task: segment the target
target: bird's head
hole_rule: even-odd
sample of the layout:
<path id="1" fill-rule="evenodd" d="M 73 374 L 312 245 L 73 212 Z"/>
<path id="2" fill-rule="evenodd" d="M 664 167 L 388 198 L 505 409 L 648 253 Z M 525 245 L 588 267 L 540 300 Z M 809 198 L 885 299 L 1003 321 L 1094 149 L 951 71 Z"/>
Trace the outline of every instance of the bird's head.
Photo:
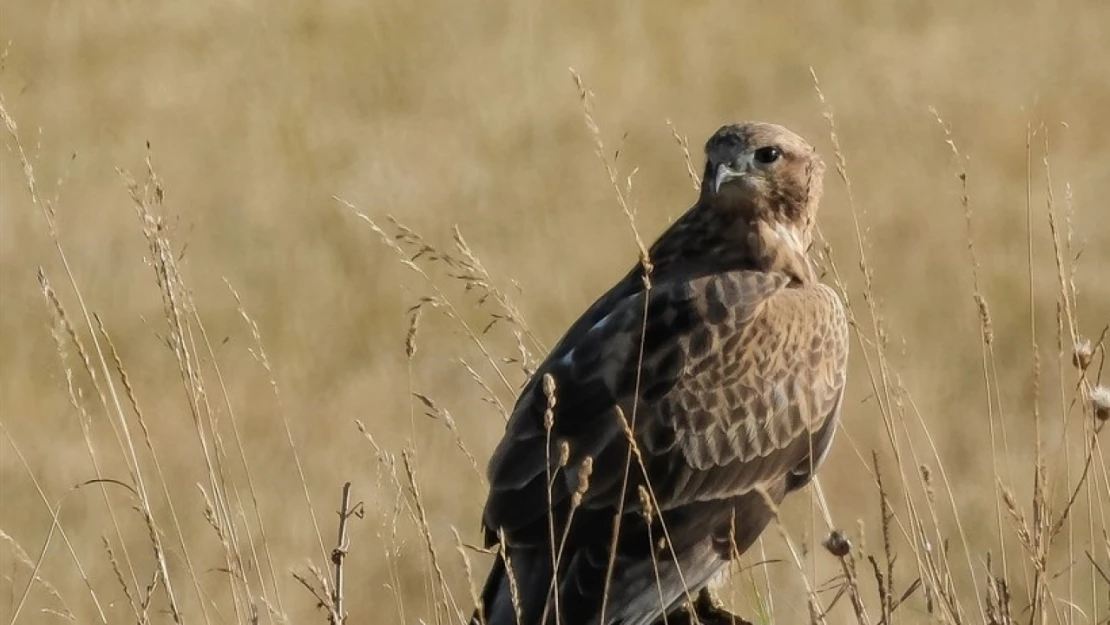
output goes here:
<path id="1" fill-rule="evenodd" d="M 808 248 L 822 190 L 822 183 L 825 166 L 814 147 L 801 137 L 782 126 L 758 121 L 724 126 L 712 135 L 705 145 L 707 163 L 702 182 L 701 202 L 720 209 L 738 211 L 748 219 L 762 221 L 786 238 L 794 237 L 794 241 L 786 241 L 793 247 Z"/>

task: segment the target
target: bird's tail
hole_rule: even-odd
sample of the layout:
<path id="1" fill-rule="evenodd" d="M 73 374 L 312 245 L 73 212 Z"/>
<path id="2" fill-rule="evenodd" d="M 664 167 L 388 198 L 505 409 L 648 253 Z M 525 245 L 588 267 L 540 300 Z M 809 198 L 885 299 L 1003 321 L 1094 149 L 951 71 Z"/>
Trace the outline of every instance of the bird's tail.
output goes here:
<path id="1" fill-rule="evenodd" d="M 550 594 L 551 558 L 541 549 L 510 549 L 499 554 L 492 567 L 480 597 L 480 604 L 476 609 L 468 625 L 511 625 L 539 623 L 542 616 L 542 611 Z"/>
<path id="2" fill-rule="evenodd" d="M 572 566 L 561 566 L 557 604 L 552 586 L 552 561 L 547 550 L 540 548 L 509 548 L 507 559 L 499 554 L 492 567 L 481 594 L 479 605 L 467 625 L 597 625 L 605 594 L 610 595 L 605 623 L 652 623 L 662 616 L 664 603 L 668 612 L 678 609 L 683 599 L 684 580 L 678 577 L 678 569 L 667 561 L 657 563 L 649 557 L 618 556 L 612 583 L 606 584 L 609 547 L 600 541 L 571 556 Z M 680 555 L 686 579 L 695 595 L 719 566 L 719 561 L 707 541 L 701 541 L 696 548 Z"/>

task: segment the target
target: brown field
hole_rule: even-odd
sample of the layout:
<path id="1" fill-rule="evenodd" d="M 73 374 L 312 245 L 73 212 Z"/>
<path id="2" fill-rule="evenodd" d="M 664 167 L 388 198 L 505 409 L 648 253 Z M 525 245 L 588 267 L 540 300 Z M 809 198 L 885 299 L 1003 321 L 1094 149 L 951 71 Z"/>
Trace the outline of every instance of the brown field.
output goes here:
<path id="1" fill-rule="evenodd" d="M 335 545 L 340 488 L 349 481 L 365 515 L 349 519 L 343 607 L 352 623 L 460 623 L 491 558 L 466 546 L 478 542 L 484 466 L 525 372 L 584 307 L 636 262 L 636 243 L 617 199 L 630 175 L 636 228 L 649 240 L 693 202 L 694 192 L 674 132 L 687 137 L 696 171 L 704 138 L 727 120 L 761 119 L 783 123 L 814 141 L 830 164 L 820 223 L 828 248 L 826 281 L 843 288 L 857 323 L 841 434 L 819 478 L 829 517 L 854 543 L 842 560 L 819 547 L 829 529 L 818 492 L 793 497 L 722 593 L 728 604 L 757 623 L 1107 624 L 1110 616 L 1110 461 L 1089 396 L 1103 375 L 1110 297 L 1110 3 L 1102 1 L 740 3 L 702 0 L 683 3 L 475 3 L 327 0 L 312 2 L 5 1 L 0 6 L 4 148 L 0 167 L 0 622 L 41 623 L 327 623 L 327 611 L 293 574 L 319 590 Z M 570 66 L 591 92 L 598 136 L 589 131 Z M 335 195 L 392 234 L 409 227 L 393 248 Z M 1094 342 L 1089 368 L 1072 364 L 1077 337 Z M 411 306 L 423 303 L 411 357 L 405 353 Z"/>

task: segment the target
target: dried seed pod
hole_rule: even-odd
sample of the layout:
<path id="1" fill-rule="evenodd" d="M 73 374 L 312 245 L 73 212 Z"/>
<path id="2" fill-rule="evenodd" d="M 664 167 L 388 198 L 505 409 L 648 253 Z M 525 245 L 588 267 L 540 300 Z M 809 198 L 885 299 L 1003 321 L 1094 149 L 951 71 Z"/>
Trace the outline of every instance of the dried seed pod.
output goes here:
<path id="1" fill-rule="evenodd" d="M 1104 422 L 1110 419 L 1110 388 L 1102 386 L 1097 386 L 1090 392 L 1089 397 L 1096 419 Z"/>
<path id="2" fill-rule="evenodd" d="M 1081 339 L 1076 342 L 1073 351 L 1073 364 L 1079 371 L 1086 371 L 1092 362 L 1094 350 L 1090 339 Z"/>
<path id="3" fill-rule="evenodd" d="M 839 530 L 832 530 L 823 542 L 823 546 L 833 555 L 837 557 L 843 557 L 849 554 L 851 550 L 851 543 L 847 537 Z"/>

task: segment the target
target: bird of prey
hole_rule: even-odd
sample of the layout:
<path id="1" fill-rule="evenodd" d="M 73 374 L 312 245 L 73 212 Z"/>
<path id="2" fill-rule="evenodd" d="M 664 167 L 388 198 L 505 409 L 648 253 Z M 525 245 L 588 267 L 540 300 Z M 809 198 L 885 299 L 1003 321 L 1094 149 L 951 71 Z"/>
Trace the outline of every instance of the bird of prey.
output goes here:
<path id="1" fill-rule="evenodd" d="M 848 327 L 842 302 L 833 290 L 819 282 L 808 257 L 825 166 L 812 145 L 783 126 L 754 122 L 723 126 L 705 145 L 706 163 L 698 201 L 658 238 L 642 261 L 580 316 L 525 385 L 488 467 L 490 490 L 483 516 L 486 546 L 500 548 L 471 623 L 490 625 L 648 625 L 708 596 L 707 584 L 756 541 L 785 495 L 806 485 L 825 456 L 834 435 L 846 377 Z"/>

